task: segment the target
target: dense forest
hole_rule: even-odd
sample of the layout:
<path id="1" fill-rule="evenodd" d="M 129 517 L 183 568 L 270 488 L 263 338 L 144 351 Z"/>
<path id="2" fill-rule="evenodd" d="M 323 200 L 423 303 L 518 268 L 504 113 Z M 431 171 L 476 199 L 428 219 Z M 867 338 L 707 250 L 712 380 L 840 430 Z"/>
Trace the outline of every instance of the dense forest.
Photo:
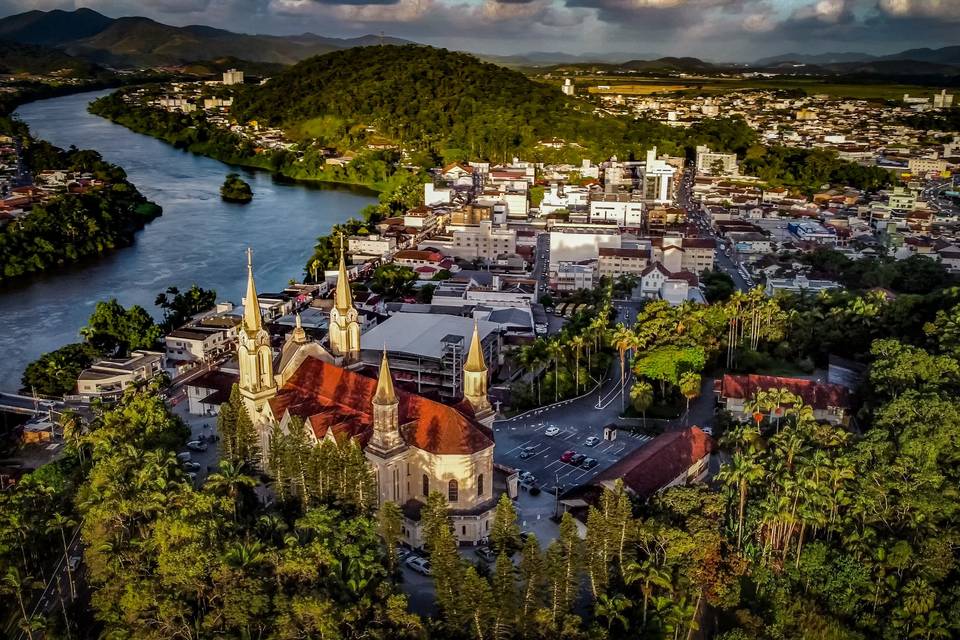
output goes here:
<path id="1" fill-rule="evenodd" d="M 129 182 L 121 168 L 106 162 L 95 151 L 71 149 L 64 151 L 43 141 L 23 137 L 25 161 L 35 175 L 50 168 L 89 174 L 104 184 L 87 189 L 80 193 L 62 193 L 41 204 L 34 205 L 29 213 L 5 225 L 0 231 L 0 281 L 11 280 L 29 273 L 36 273 L 102 254 L 113 249 L 131 244 L 136 231 L 162 213 L 160 207 L 149 201 Z M 24 135 L 24 126 L 5 119 L 2 129 L 18 135 Z"/>

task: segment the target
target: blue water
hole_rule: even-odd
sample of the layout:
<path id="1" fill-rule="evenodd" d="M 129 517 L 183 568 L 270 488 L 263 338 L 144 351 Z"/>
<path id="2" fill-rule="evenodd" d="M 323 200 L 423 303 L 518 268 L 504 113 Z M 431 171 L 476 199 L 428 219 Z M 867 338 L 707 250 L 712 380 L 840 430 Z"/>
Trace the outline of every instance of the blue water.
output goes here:
<path id="1" fill-rule="evenodd" d="M 145 196 L 163 206 L 164 213 L 137 234 L 135 244 L 93 261 L 67 267 L 0 289 L 0 353 L 4 357 L 0 375 L 0 391 L 17 390 L 23 368 L 41 354 L 76 340 L 97 301 L 113 297 L 126 306 L 138 303 L 157 317 L 154 298 L 169 286 L 188 287 L 194 283 L 217 290 L 218 298 L 240 302 L 245 281 L 245 248 L 252 246 L 259 291 L 277 291 L 291 279 L 299 279 L 318 235 L 326 234 L 334 224 L 348 218 L 376 199 L 370 192 L 337 188 L 324 188 L 274 182 L 268 173 L 239 170 L 255 192 L 254 200 L 246 205 L 224 203 L 217 192 L 231 167 L 220 162 L 178 150 L 158 140 L 132 132 L 86 111 L 87 103 L 107 92 L 93 92 L 33 102 L 18 109 L 19 117 L 30 125 L 33 134 L 63 148 L 71 145 L 98 150 L 107 160 L 123 167 L 131 180 Z"/>

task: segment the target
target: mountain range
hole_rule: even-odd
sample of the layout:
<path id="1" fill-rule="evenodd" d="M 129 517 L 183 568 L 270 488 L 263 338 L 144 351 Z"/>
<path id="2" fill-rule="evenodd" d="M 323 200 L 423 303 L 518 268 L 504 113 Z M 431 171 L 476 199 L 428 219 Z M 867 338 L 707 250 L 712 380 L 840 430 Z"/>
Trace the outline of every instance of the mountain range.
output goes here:
<path id="1" fill-rule="evenodd" d="M 325 37 L 310 33 L 290 36 L 257 35 L 241 34 L 202 25 L 179 27 L 169 26 L 144 17 L 110 18 L 92 10 L 83 8 L 72 11 L 55 10 L 47 11 L 34 10 L 0 19 L 0 39 L 26 44 L 56 48 L 69 55 L 102 65 L 118 67 L 136 67 L 178 65 L 197 61 L 231 57 L 246 60 L 290 65 L 306 58 L 336 50 L 382 43 L 403 44 L 408 42 L 400 39 L 370 35 L 347 39 Z"/>
<path id="2" fill-rule="evenodd" d="M 287 36 L 242 34 L 202 25 L 175 27 L 143 17 L 112 18 L 89 9 L 71 10 L 33 10 L 0 19 L 0 40 L 38 48 L 34 51 L 52 65 L 62 55 L 63 68 L 75 68 L 80 74 L 88 64 L 120 68 L 168 66 L 182 66 L 200 61 L 235 60 L 288 66 L 312 56 L 355 47 L 379 44 L 414 44 L 399 38 L 369 35 L 352 38 L 332 38 L 309 33 Z M 634 71 L 706 72 L 749 68 L 779 70 L 790 69 L 809 74 L 890 74 L 957 75 L 954 67 L 960 68 L 960 45 L 936 49 L 913 49 L 881 56 L 857 52 L 811 54 L 789 53 L 760 59 L 749 65 L 707 62 L 696 58 L 661 57 L 657 54 L 620 52 L 574 54 L 538 51 L 512 55 L 478 55 L 481 59 L 507 66 L 537 66 L 599 64 Z M 5 51 L 0 50 L 0 69 L 17 68 L 7 62 Z M 20 48 L 10 52 L 18 61 L 28 62 Z"/>

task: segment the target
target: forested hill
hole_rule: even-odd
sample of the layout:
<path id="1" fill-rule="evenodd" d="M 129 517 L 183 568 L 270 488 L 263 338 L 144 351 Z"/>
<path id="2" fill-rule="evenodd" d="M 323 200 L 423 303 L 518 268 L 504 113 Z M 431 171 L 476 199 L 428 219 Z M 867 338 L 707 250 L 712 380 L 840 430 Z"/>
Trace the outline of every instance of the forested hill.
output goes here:
<path id="1" fill-rule="evenodd" d="M 349 123 L 373 126 L 384 135 L 408 143 L 422 141 L 433 146 L 464 148 L 474 157 L 495 157 L 499 152 L 529 146 L 541 138 L 557 136 L 575 140 L 589 138 L 591 115 L 573 110 L 579 102 L 563 95 L 558 88 L 535 82 L 520 73 L 479 60 L 469 55 L 419 45 L 359 47 L 311 58 L 289 68 L 262 87 L 250 87 L 234 104 L 234 113 L 243 118 L 287 127 L 320 116 L 333 116 Z"/>

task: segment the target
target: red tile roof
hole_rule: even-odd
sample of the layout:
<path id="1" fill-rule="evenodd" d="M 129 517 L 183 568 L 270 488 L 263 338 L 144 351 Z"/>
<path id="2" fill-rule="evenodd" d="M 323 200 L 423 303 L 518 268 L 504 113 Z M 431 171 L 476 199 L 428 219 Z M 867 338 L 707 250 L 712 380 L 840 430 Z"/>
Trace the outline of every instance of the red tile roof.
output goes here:
<path id="1" fill-rule="evenodd" d="M 694 426 L 677 431 L 673 431 L 662 434 L 597 475 L 591 484 L 597 485 L 621 479 L 627 487 L 640 497 L 646 498 L 656 493 L 677 478 L 713 449 L 713 441 L 699 428 Z"/>
<path id="2" fill-rule="evenodd" d="M 376 388 L 376 380 L 314 358 L 307 358 L 269 404 L 275 418 L 279 420 L 286 411 L 303 418 L 310 424 L 319 439 L 332 429 L 335 435 L 358 438 L 364 446 L 372 433 L 372 401 Z M 488 430 L 471 419 L 472 413 L 397 389 L 402 436 L 408 444 L 435 454 L 471 454 L 493 446 L 493 436 Z"/>
<path id="3" fill-rule="evenodd" d="M 728 374 L 723 377 L 721 388 L 721 395 L 725 398 L 745 399 L 750 398 L 759 391 L 774 389 L 785 388 L 802 398 L 804 403 L 816 409 L 821 410 L 831 407 L 842 407 L 846 408 L 850 406 L 848 390 L 842 386 L 833 384 L 821 383 L 806 379 L 759 375 L 736 375 Z"/>

